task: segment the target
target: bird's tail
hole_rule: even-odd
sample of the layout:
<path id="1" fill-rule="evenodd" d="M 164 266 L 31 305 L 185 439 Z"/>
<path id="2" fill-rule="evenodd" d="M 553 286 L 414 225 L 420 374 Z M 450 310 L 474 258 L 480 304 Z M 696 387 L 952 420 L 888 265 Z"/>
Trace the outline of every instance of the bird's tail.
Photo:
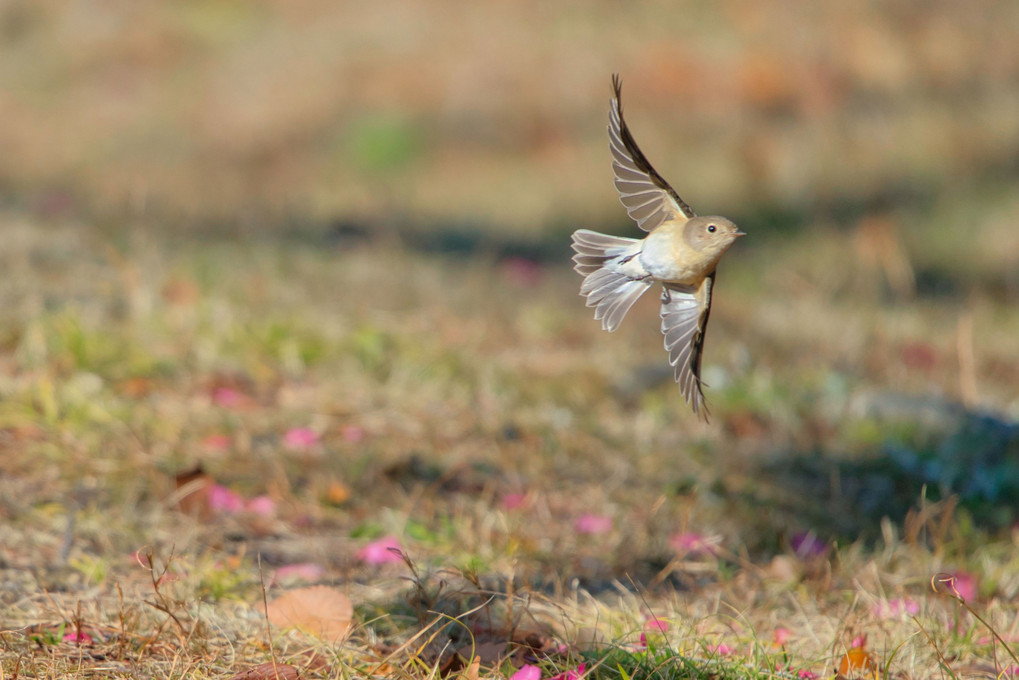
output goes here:
<path id="1" fill-rule="evenodd" d="M 578 230 L 572 234 L 575 270 L 585 277 L 580 293 L 587 298 L 586 306 L 595 308 L 595 320 L 601 320 L 603 329 L 612 333 L 618 327 L 627 312 L 641 295 L 650 287 L 652 280 L 637 259 L 642 244 L 640 240 L 606 235 L 588 230 Z"/>

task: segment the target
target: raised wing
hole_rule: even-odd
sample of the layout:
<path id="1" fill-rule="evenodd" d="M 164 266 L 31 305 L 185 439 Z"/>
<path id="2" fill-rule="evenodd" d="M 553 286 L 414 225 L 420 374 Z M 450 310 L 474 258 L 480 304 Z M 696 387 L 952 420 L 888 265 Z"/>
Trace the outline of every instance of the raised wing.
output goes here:
<path id="1" fill-rule="evenodd" d="M 703 344 L 710 311 L 711 295 L 715 274 L 711 273 L 699 287 L 670 284 L 664 284 L 660 311 L 665 348 L 669 353 L 669 362 L 674 368 L 674 375 L 683 395 L 695 413 L 707 420 L 708 416 L 700 375 Z"/>
<path id="2" fill-rule="evenodd" d="M 614 94 L 610 108 L 610 120 L 609 131 L 610 147 L 613 158 L 614 183 L 621 201 L 631 218 L 636 221 L 640 228 L 650 232 L 666 221 L 683 217 L 690 218 L 696 215 L 651 165 L 638 147 L 623 118 L 621 103 L 621 81 L 616 73 L 612 79 Z"/>

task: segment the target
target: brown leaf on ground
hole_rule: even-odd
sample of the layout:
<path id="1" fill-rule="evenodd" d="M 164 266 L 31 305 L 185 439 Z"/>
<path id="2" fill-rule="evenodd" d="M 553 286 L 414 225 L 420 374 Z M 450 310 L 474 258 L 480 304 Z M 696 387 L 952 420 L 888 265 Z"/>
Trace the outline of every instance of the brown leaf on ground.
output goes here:
<path id="1" fill-rule="evenodd" d="M 186 514 L 205 516 L 209 514 L 207 499 L 208 490 L 214 483 L 213 478 L 204 471 L 200 464 L 193 469 L 177 474 L 175 478 L 174 506 Z"/>
<path id="2" fill-rule="evenodd" d="M 154 388 L 156 383 L 152 378 L 145 376 L 134 376 L 120 381 L 116 384 L 116 388 L 119 393 L 124 396 L 133 399 L 140 399 L 149 395 Z"/>
<path id="3" fill-rule="evenodd" d="M 342 482 L 337 480 L 332 480 L 326 490 L 326 498 L 327 502 L 333 505 L 341 505 L 350 499 L 352 493 L 350 487 Z"/>
<path id="4" fill-rule="evenodd" d="M 326 658 L 320 654 L 312 650 L 308 650 L 288 659 L 290 663 L 298 666 L 301 671 L 319 671 L 324 674 L 328 674 L 331 668 Z"/>
<path id="5" fill-rule="evenodd" d="M 281 628 L 295 627 L 328 642 L 337 642 L 345 637 L 350 628 L 353 615 L 352 603 L 346 595 L 333 588 L 325 586 L 314 586 L 288 591 L 267 605 L 267 617 L 272 624 Z"/>
<path id="6" fill-rule="evenodd" d="M 466 680 L 478 680 L 480 673 L 480 668 L 481 658 L 476 656 L 460 676 Z"/>
<path id="7" fill-rule="evenodd" d="M 472 651 L 487 666 L 495 665 L 508 658 L 516 668 L 541 658 L 556 654 L 559 650 L 559 643 L 555 638 L 539 630 L 523 628 L 490 628 L 482 626 L 473 629 L 474 645 L 464 645 L 457 650 L 457 655 L 465 660 L 470 659 Z"/>
<path id="8" fill-rule="evenodd" d="M 862 647 L 852 647 L 842 658 L 839 665 L 839 670 L 838 677 L 844 678 L 861 677 L 870 677 L 872 674 L 876 679 L 879 675 L 876 663 L 871 655 Z"/>
<path id="9" fill-rule="evenodd" d="M 197 284 L 190 279 L 184 278 L 173 278 L 165 283 L 161 291 L 161 294 L 164 300 L 174 306 L 189 306 L 194 304 L 200 298 L 201 292 Z"/>
<path id="10" fill-rule="evenodd" d="M 230 677 L 228 680 L 297 680 L 301 677 L 298 669 L 292 665 L 286 664 L 278 664 L 271 662 L 267 662 L 245 670 Z"/>
<path id="11" fill-rule="evenodd" d="M 443 648 L 437 652 L 429 653 L 433 651 L 426 648 L 426 653 L 421 655 L 422 660 L 434 659 L 429 663 L 438 669 L 439 676 L 444 678 L 465 668 L 464 659 L 457 653 L 452 652 L 447 648 Z"/>
<path id="12" fill-rule="evenodd" d="M 761 438 L 767 436 L 769 431 L 769 425 L 763 417 L 748 410 L 740 410 L 727 415 L 723 424 L 728 431 L 738 438 L 751 439 Z"/>
<path id="13" fill-rule="evenodd" d="M 559 643 L 555 638 L 548 634 L 538 630 L 517 628 L 513 632 L 512 639 L 515 644 L 536 654 L 552 654 L 558 651 Z"/>
<path id="14" fill-rule="evenodd" d="M 457 650 L 458 654 L 465 660 L 481 661 L 487 666 L 493 666 L 501 662 L 509 653 L 507 642 L 486 641 L 473 644 L 468 644 L 461 647 Z"/>

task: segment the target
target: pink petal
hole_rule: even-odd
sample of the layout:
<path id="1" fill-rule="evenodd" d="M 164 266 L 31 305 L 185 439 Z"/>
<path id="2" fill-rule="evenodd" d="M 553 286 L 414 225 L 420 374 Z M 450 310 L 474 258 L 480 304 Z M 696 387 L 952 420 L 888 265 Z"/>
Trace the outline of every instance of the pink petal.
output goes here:
<path id="1" fill-rule="evenodd" d="M 797 674 L 801 680 L 815 680 L 818 676 L 810 670 L 804 669 L 800 669 Z"/>
<path id="2" fill-rule="evenodd" d="M 644 631 L 651 633 L 667 633 L 670 627 L 667 621 L 657 618 L 650 618 L 644 622 L 643 627 Z"/>
<path id="3" fill-rule="evenodd" d="M 775 628 L 774 635 L 774 641 L 777 646 L 784 646 L 792 636 L 791 630 L 783 627 Z"/>
<path id="4" fill-rule="evenodd" d="M 533 665 L 525 665 L 511 675 L 509 680 L 541 680 L 542 675 L 540 667 Z"/>
<path id="5" fill-rule="evenodd" d="M 63 635 L 62 640 L 64 642 L 74 643 L 78 645 L 89 645 L 93 644 L 93 639 L 87 634 L 81 631 L 71 631 L 73 632 L 68 632 Z"/>
<path id="6" fill-rule="evenodd" d="M 167 571 L 160 575 L 157 580 L 157 584 L 162 585 L 166 583 L 176 582 L 181 580 L 182 576 L 173 572 Z"/>
<path id="7" fill-rule="evenodd" d="M 341 427 L 340 433 L 343 440 L 350 443 L 354 443 L 362 441 L 365 438 L 366 434 L 364 429 L 357 426 L 350 425 Z"/>
<path id="8" fill-rule="evenodd" d="M 325 570 L 322 566 L 314 563 L 299 563 L 280 567 L 275 573 L 275 580 L 280 581 L 289 579 L 305 581 L 314 581 L 320 578 L 324 574 Z"/>
<path id="9" fill-rule="evenodd" d="M 396 537 L 388 536 L 370 542 L 357 552 L 357 558 L 366 564 L 375 565 L 380 565 L 390 563 L 402 562 L 403 558 L 400 555 L 402 548 Z"/>
<path id="10" fill-rule="evenodd" d="M 236 390 L 224 387 L 220 387 L 213 390 L 212 399 L 216 405 L 229 408 L 238 406 L 243 399 L 243 394 Z"/>
<path id="11" fill-rule="evenodd" d="M 285 433 L 284 438 L 284 444 L 288 449 L 295 450 L 301 450 L 309 448 L 315 445 L 319 442 L 320 437 L 317 432 L 309 428 L 292 428 Z"/>
<path id="12" fill-rule="evenodd" d="M 977 599 L 978 590 L 976 576 L 972 574 L 964 572 L 957 572 L 953 574 L 954 584 L 954 589 L 958 596 L 965 601 L 973 601 Z"/>
<path id="13" fill-rule="evenodd" d="M 585 672 L 586 667 L 586 663 L 581 663 L 575 669 L 563 672 L 552 677 L 551 680 L 579 680 Z"/>
<path id="14" fill-rule="evenodd" d="M 862 634 L 853 638 L 850 647 L 853 648 L 862 649 L 866 646 L 867 636 L 866 634 Z"/>
<path id="15" fill-rule="evenodd" d="M 721 541 L 721 538 L 717 536 L 708 537 L 698 533 L 692 532 L 685 532 L 676 535 L 671 539 L 670 544 L 677 552 L 688 553 L 693 555 L 710 554 L 715 554 L 717 547 Z"/>
<path id="16" fill-rule="evenodd" d="M 270 517 L 276 514 L 276 502 L 270 497 L 266 495 L 262 495 L 251 499 L 246 503 L 245 508 L 248 512 L 265 517 Z"/>
<path id="17" fill-rule="evenodd" d="M 605 533 L 611 530 L 613 526 L 613 522 L 610 517 L 592 514 L 584 514 L 577 518 L 574 525 L 575 530 L 581 534 L 588 534 L 592 535 Z"/>
<path id="18" fill-rule="evenodd" d="M 722 643 L 709 647 L 709 651 L 720 656 L 727 656 L 733 654 L 733 648 L 725 643 Z"/>
<path id="19" fill-rule="evenodd" d="M 244 506 L 244 500 L 240 495 L 221 485 L 214 484 L 207 489 L 207 502 L 210 509 L 214 512 L 228 514 L 234 514 L 243 510 Z"/>
<path id="20" fill-rule="evenodd" d="M 976 576 L 967 572 L 957 571 L 956 572 L 944 573 L 936 575 L 934 579 L 935 587 L 942 592 L 946 592 L 965 601 L 974 601 L 977 597 L 978 589 Z"/>
<path id="21" fill-rule="evenodd" d="M 515 510 L 523 506 L 526 500 L 526 494 L 520 493 L 510 493 L 503 496 L 501 503 L 502 510 Z"/>
<path id="22" fill-rule="evenodd" d="M 203 447 L 212 451 L 222 451 L 228 449 L 231 444 L 231 440 L 229 436 L 222 434 L 213 434 L 203 439 L 201 443 Z"/>
<path id="23" fill-rule="evenodd" d="M 872 614 L 877 618 L 885 619 L 902 617 L 903 615 L 914 616 L 918 614 L 920 609 L 919 604 L 910 598 L 898 598 L 890 600 L 883 600 L 874 605 L 872 609 Z"/>

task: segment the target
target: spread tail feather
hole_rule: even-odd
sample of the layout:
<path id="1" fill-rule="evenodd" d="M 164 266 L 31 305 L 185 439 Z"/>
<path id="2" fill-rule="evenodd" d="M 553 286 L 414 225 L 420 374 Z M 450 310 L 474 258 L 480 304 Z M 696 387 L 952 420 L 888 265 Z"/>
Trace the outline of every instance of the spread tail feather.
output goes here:
<path id="1" fill-rule="evenodd" d="M 575 253 L 573 260 L 575 264 L 575 271 L 586 276 L 601 268 L 605 260 L 634 252 L 634 247 L 640 240 L 613 236 L 583 229 L 574 232 L 572 236 L 573 242 L 572 246 Z"/>
<path id="2" fill-rule="evenodd" d="M 617 328 L 628 311 L 636 301 L 651 285 L 652 281 L 635 257 L 640 252 L 641 240 L 611 236 L 587 230 L 579 230 L 573 233 L 573 242 L 575 270 L 585 276 L 580 293 L 587 298 L 586 306 L 595 308 L 595 319 L 601 321 L 604 330 L 611 332 Z"/>

